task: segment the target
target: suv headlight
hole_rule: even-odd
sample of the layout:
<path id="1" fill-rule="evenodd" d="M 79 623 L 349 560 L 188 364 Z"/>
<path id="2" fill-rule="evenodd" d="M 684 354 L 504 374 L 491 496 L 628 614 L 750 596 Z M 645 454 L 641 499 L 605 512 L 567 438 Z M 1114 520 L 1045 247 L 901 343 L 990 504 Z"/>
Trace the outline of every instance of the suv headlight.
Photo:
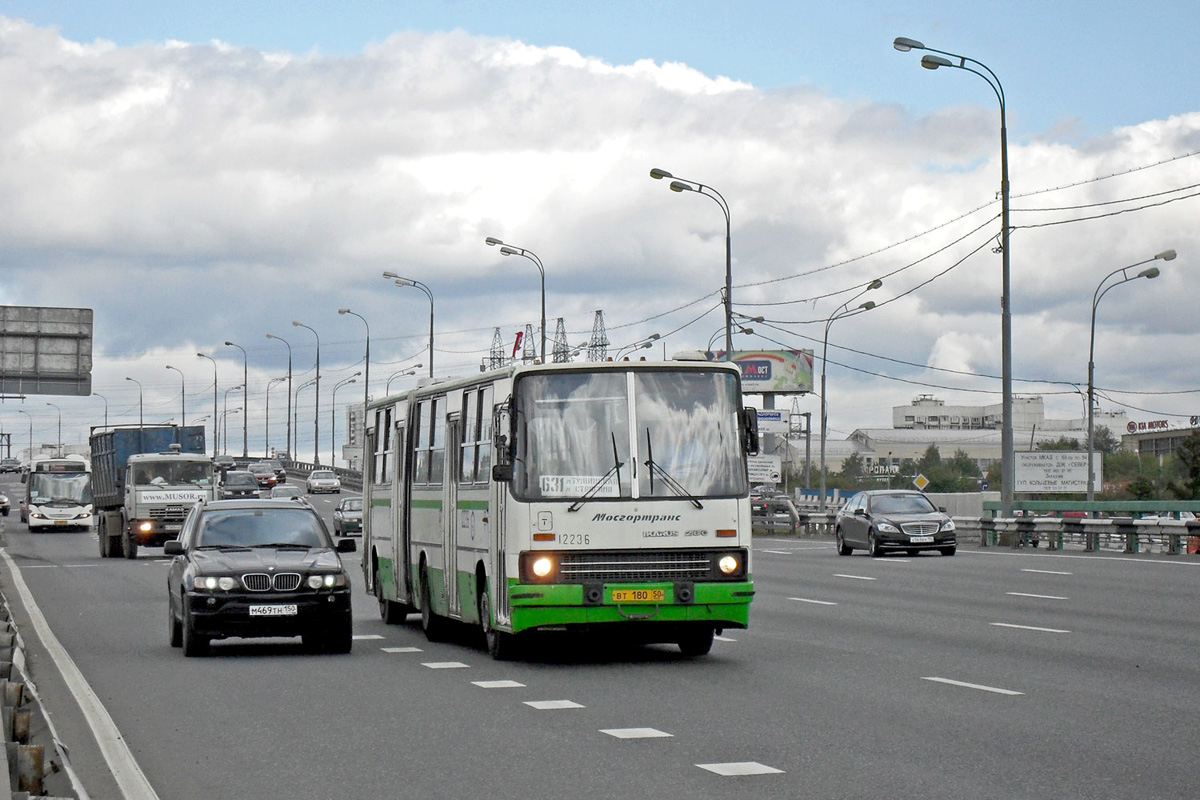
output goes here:
<path id="1" fill-rule="evenodd" d="M 192 587 L 194 591 L 231 591 L 237 588 L 238 584 L 237 580 L 230 576 L 214 576 L 198 575 L 193 578 Z"/>
<path id="2" fill-rule="evenodd" d="M 308 576 L 307 583 L 308 587 L 315 590 L 324 589 L 340 588 L 346 586 L 346 581 L 345 574 L 341 572 L 333 573 L 315 574 Z"/>

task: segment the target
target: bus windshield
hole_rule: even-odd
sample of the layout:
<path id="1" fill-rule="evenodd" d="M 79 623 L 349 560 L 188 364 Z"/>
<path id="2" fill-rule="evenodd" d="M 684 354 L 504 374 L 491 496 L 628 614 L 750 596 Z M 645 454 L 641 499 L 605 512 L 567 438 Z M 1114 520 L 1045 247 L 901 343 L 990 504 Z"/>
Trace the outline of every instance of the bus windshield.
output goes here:
<path id="1" fill-rule="evenodd" d="M 43 473 L 35 472 L 29 474 L 29 499 L 32 504 L 43 505 L 56 502 L 74 505 L 86 505 L 92 502 L 89 475 L 85 473 Z"/>
<path id="2" fill-rule="evenodd" d="M 641 370 L 625 372 L 607 371 L 548 373 L 521 376 L 516 385 L 517 428 L 513 488 L 516 497 L 527 500 L 566 499 L 698 498 L 740 496 L 748 490 L 737 425 L 739 403 L 736 376 L 719 370 Z"/>

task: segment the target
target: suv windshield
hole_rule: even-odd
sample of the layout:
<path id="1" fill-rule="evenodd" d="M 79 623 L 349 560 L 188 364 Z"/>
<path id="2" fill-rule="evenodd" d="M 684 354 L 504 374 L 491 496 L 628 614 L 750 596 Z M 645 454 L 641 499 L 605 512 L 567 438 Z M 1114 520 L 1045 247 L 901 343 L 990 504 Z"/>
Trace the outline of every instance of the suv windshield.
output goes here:
<path id="1" fill-rule="evenodd" d="M 662 497 L 731 497 L 747 493 L 746 471 L 742 463 L 737 416 L 740 398 L 735 375 L 724 370 L 665 370 L 611 371 L 530 374 L 520 378 L 514 392 L 517 423 L 513 492 L 523 500 L 552 499 Z"/>
<path id="2" fill-rule="evenodd" d="M 257 482 L 252 474 L 244 472 L 232 472 L 227 474 L 225 482 L 227 486 L 252 486 L 257 487 Z"/>
<path id="3" fill-rule="evenodd" d="M 291 508 L 211 510 L 203 513 L 196 541 L 196 546 L 234 546 L 249 547 L 272 544 L 290 544 L 314 547 L 326 547 L 330 546 L 314 513 L 309 509 L 298 507 Z"/>

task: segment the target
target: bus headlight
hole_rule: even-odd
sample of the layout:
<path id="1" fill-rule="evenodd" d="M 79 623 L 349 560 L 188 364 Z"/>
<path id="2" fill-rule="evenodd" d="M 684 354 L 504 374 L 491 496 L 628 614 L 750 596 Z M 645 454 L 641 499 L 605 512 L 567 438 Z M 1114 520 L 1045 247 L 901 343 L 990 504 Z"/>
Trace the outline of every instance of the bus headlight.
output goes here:
<path id="1" fill-rule="evenodd" d="M 727 576 L 737 574 L 740 570 L 740 563 L 738 558 L 732 554 L 728 554 L 721 557 L 718 562 L 718 567 L 722 573 Z"/>
<path id="2" fill-rule="evenodd" d="M 556 577 L 558 569 L 557 557 L 552 553 L 523 553 L 521 559 L 521 575 L 523 580 L 530 582 L 547 582 L 552 580 Z"/>

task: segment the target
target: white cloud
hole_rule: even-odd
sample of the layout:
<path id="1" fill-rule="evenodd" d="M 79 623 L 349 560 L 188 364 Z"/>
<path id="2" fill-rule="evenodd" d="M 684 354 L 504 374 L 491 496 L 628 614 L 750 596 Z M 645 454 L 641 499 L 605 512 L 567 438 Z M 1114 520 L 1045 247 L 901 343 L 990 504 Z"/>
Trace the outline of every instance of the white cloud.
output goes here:
<path id="1" fill-rule="evenodd" d="M 299 363 L 312 363 L 312 337 L 289 324 L 299 318 L 321 331 L 323 367 L 349 374 L 362 355 L 361 327 L 335 314 L 348 305 L 372 322 L 373 378 L 424 347 L 429 306 L 420 292 L 391 286 L 379 273 L 392 270 L 429 284 L 436 296 L 439 371 L 472 372 L 486 354 L 495 326 L 506 334 L 538 319 L 537 269 L 483 245 L 489 235 L 535 250 L 545 263 L 550 323 L 563 316 L 573 344 L 588 337 L 596 308 L 604 310 L 614 345 L 674 330 L 716 305 L 724 277 L 724 216 L 712 199 L 673 193 L 647 175 L 654 166 L 715 186 L 731 205 L 735 302 L 745 314 L 789 322 L 756 328 L 791 346 L 820 348 L 824 320 L 860 286 L 884 276 L 878 309 L 834 327 L 836 344 L 894 360 L 838 351 L 839 363 L 916 383 L 902 383 L 840 368 L 830 370 L 831 428 L 890 425 L 890 407 L 929 391 L 951 403 L 995 401 L 999 382 L 926 371 L 924 365 L 997 374 L 999 357 L 999 256 L 990 251 L 998 228 L 998 140 L 994 109 L 951 108 L 914 120 L 899 106 L 835 100 L 808 86 L 767 92 L 674 63 L 611 65 L 566 49 L 455 34 L 396 34 L 355 57 L 266 53 L 215 43 L 124 47 L 66 42 L 56 32 L 0 18 L 0 89 L 7 101 L 0 137 L 0 300 L 13 304 L 86 306 L 96 308 L 96 388 L 127 412 L 133 371 L 159 408 L 170 409 L 180 389 L 166 362 L 188 369 L 189 406 L 201 407 L 212 375 L 196 350 L 219 356 L 230 380 L 242 365 L 228 338 L 250 351 L 252 404 L 287 354 L 266 332 L 288 337 Z M 1200 112 L 1124 128 L 1074 147 L 1053 141 L 1010 142 L 1014 201 L 1012 248 L 1015 371 L 1019 377 L 1076 382 L 1084 378 L 1091 295 L 1100 276 L 1171 246 L 1180 252 L 1159 280 L 1117 289 L 1102 307 L 1104 387 L 1159 392 L 1195 388 L 1177 362 L 1198 343 L 1188 298 L 1196 294 L 1197 198 L 1113 216 L 1136 202 L 1061 211 L 1026 211 L 1115 201 L 1200 183 L 1200 157 L 1170 160 L 1200 149 Z M 668 350 L 702 347 L 723 322 L 718 310 L 668 339 Z M 1161 413 L 1193 414 L 1189 396 L 1151 394 L 1128 401 Z M 1045 393 L 1052 413 L 1073 414 L 1079 401 L 1052 385 L 1020 384 L 1020 393 Z M 71 414 L 80 426 L 94 421 L 95 403 L 80 399 Z M 1104 214 L 1093 221 L 1044 228 L 1034 223 Z M 997 391 L 992 397 L 954 393 L 981 385 Z"/>

